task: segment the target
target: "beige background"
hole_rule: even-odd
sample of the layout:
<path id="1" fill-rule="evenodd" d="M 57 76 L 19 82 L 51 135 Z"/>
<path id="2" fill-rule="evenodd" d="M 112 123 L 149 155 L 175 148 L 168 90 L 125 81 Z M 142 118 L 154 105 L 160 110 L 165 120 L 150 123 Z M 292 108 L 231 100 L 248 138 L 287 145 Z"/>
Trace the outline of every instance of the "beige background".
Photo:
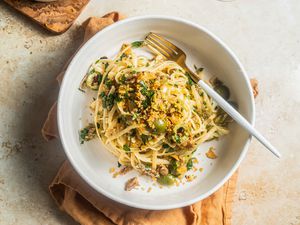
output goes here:
<path id="1" fill-rule="evenodd" d="M 259 80 L 260 94 L 256 101 L 257 111 L 256 126 L 284 155 L 281 160 L 276 159 L 255 140 L 253 140 L 247 157 L 242 164 L 235 199 L 233 218 L 233 225 L 247 224 L 300 225 L 300 219 L 300 73 L 300 0 L 236 0 L 232 1 L 200 0 L 94 0 L 87 7 L 76 23 L 79 24 L 91 15 L 98 16 L 113 10 L 119 10 L 130 16 L 150 14 L 162 14 L 183 17 L 207 27 L 227 43 L 239 57 L 251 77 L 255 77 Z M 7 7 L 4 3 L 0 3 L 0 165 L 0 225 L 40 225 L 76 224 L 70 218 L 59 211 L 49 196 L 47 187 L 65 157 L 59 141 L 55 140 L 48 143 L 43 140 L 40 134 L 41 126 L 54 99 L 57 91 L 55 77 L 81 40 L 82 32 L 77 24 L 61 36 L 52 36 Z"/>

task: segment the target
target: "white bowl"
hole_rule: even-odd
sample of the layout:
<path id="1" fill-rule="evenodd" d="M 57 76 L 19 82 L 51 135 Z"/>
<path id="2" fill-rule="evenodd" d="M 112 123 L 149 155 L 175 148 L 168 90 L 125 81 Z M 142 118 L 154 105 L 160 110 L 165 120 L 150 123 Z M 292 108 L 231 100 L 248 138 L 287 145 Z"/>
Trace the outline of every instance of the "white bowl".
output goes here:
<path id="1" fill-rule="evenodd" d="M 111 153 L 106 150 L 99 140 L 94 140 L 81 145 L 79 141 L 78 131 L 87 124 L 88 106 L 90 99 L 83 93 L 78 90 L 80 82 L 92 62 L 102 56 L 114 57 L 119 50 L 122 43 L 145 39 L 145 35 L 151 31 L 159 33 L 168 38 L 186 52 L 188 57 L 188 64 L 202 65 L 211 73 L 223 81 L 230 88 L 232 97 L 238 104 L 240 113 L 253 124 L 255 115 L 254 102 L 250 84 L 245 71 L 237 58 L 232 52 L 220 39 L 203 27 L 183 19 L 159 16 L 147 16 L 126 19 L 108 27 L 98 33 L 81 48 L 71 62 L 65 74 L 60 91 L 58 103 L 58 121 L 60 137 L 67 156 L 77 172 L 90 186 L 100 193 L 116 201 L 133 207 L 156 210 L 176 208 L 192 204 L 209 196 L 224 184 L 231 176 L 238 167 L 246 154 L 250 139 L 248 134 L 236 124 L 230 126 L 231 133 L 217 141 L 206 143 L 200 146 L 195 154 L 204 172 L 197 171 L 195 180 L 184 185 L 160 188 L 154 185 L 151 192 L 146 191 L 151 184 L 149 177 L 139 177 L 140 182 L 146 190 L 139 189 L 128 192 L 124 191 L 124 182 L 134 176 L 136 172 L 132 171 L 124 176 L 113 178 L 109 171 L 111 167 L 117 168 L 117 160 Z M 218 158 L 214 160 L 206 158 L 205 153 L 209 146 L 215 146 Z"/>

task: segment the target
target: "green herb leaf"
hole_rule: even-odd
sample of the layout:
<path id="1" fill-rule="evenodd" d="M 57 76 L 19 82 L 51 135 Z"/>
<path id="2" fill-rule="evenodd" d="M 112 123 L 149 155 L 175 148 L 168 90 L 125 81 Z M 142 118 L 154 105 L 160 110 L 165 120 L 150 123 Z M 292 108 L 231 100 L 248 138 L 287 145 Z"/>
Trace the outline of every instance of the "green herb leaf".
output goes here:
<path id="1" fill-rule="evenodd" d="M 145 100 L 143 100 L 142 103 L 143 108 L 146 109 L 150 104 L 149 100 L 147 99 Z"/>
<path id="2" fill-rule="evenodd" d="M 88 72 L 90 73 L 88 74 L 92 74 L 96 72 L 94 68 Z"/>
<path id="3" fill-rule="evenodd" d="M 143 144 L 144 144 L 148 141 L 149 137 L 150 136 L 142 134 L 141 137 Z"/>
<path id="4" fill-rule="evenodd" d="M 100 72 L 98 75 L 98 83 L 99 85 L 102 81 L 103 76 Z"/>
<path id="5" fill-rule="evenodd" d="M 125 84 L 127 79 L 124 74 L 123 76 L 122 74 L 120 81 L 122 84 Z"/>
<path id="6" fill-rule="evenodd" d="M 99 96 L 102 98 L 106 96 L 105 93 L 106 92 L 101 92 Z"/>
<path id="7" fill-rule="evenodd" d="M 161 146 L 164 148 L 166 148 L 164 149 L 171 147 L 167 144 L 165 143 Z"/>
<path id="8" fill-rule="evenodd" d="M 143 42 L 144 41 L 135 41 L 131 43 L 131 45 L 133 48 L 137 48 L 142 46 Z"/>
<path id="9" fill-rule="evenodd" d="M 121 60 L 125 57 L 127 57 L 127 54 L 123 53 L 122 54 L 120 57 L 120 61 Z"/>
<path id="10" fill-rule="evenodd" d="M 107 108 L 111 109 L 113 107 L 114 103 L 120 101 L 120 99 L 118 95 L 116 94 L 118 93 L 112 93 L 114 94 L 109 94 L 109 95 L 103 98 L 103 103 L 106 103 L 102 106 L 105 108 Z"/>
<path id="11" fill-rule="evenodd" d="M 176 160 L 174 159 L 172 159 L 168 167 L 169 171 L 172 175 L 177 176 L 179 175 L 177 171 L 178 165 Z"/>
<path id="12" fill-rule="evenodd" d="M 179 137 L 176 133 L 175 135 L 172 136 L 173 140 L 177 143 L 180 143 L 181 141 L 180 135 Z"/>
<path id="13" fill-rule="evenodd" d="M 112 87 L 113 83 L 112 79 L 111 81 L 106 75 L 104 82 L 108 89 L 110 89 Z"/>
<path id="14" fill-rule="evenodd" d="M 132 120 L 136 120 L 138 117 L 137 113 L 133 113 Z"/>
<path id="15" fill-rule="evenodd" d="M 166 153 L 174 152 L 176 150 L 168 145 L 169 144 L 164 143 L 162 146 L 165 150 L 166 148 Z"/>
<path id="16" fill-rule="evenodd" d="M 146 171 L 147 170 L 151 170 L 151 166 L 150 163 L 146 163 L 145 166 Z"/>
<path id="17" fill-rule="evenodd" d="M 193 159 L 195 158 L 190 158 L 192 159 L 189 159 L 186 165 L 188 171 L 189 170 L 193 168 Z"/>
<path id="18" fill-rule="evenodd" d="M 82 128 L 84 129 L 80 130 L 79 135 L 79 139 L 80 137 L 81 144 L 83 144 L 85 140 L 85 138 L 87 135 L 89 130 L 86 128 Z"/>
<path id="19" fill-rule="evenodd" d="M 124 144 L 123 146 L 123 150 L 127 151 L 125 152 L 130 152 L 130 149 L 128 145 Z"/>
<path id="20" fill-rule="evenodd" d="M 187 84 L 191 86 L 195 83 L 194 82 L 191 78 L 189 73 L 187 72 L 184 74 L 188 77 L 188 81 Z"/>

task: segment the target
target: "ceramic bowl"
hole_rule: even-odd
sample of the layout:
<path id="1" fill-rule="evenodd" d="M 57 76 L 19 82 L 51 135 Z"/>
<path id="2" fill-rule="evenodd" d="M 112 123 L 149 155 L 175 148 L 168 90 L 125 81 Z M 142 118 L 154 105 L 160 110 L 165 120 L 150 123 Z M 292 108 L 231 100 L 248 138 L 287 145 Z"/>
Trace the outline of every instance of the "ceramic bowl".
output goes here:
<path id="1" fill-rule="evenodd" d="M 240 113 L 253 124 L 255 114 L 254 101 L 249 80 L 244 69 L 236 56 L 222 41 L 204 27 L 188 21 L 178 18 L 158 16 L 146 16 L 126 19 L 116 23 L 100 31 L 81 48 L 71 62 L 66 72 L 61 86 L 58 103 L 58 121 L 60 137 L 66 154 L 71 163 L 80 176 L 94 189 L 100 193 L 116 201 L 133 207 L 147 209 L 158 210 L 176 208 L 192 204 L 207 197 L 217 190 L 229 179 L 245 157 L 250 140 L 250 136 L 234 122 L 230 127 L 230 133 L 216 141 L 205 143 L 199 147 L 195 154 L 199 162 L 197 166 L 203 168 L 201 173 L 199 169 L 195 173 L 196 179 L 183 185 L 161 188 L 153 185 L 150 178 L 142 176 L 139 179 L 142 186 L 138 189 L 124 192 L 124 184 L 130 178 L 137 175 L 135 171 L 114 179 L 109 171 L 110 168 L 117 168 L 117 159 L 109 152 L 105 148 L 98 139 L 80 145 L 78 131 L 88 123 L 90 97 L 78 90 L 79 84 L 92 62 L 103 56 L 114 57 L 119 50 L 122 43 L 128 43 L 138 40 L 143 40 L 150 31 L 161 34 L 177 45 L 187 53 L 188 65 L 193 66 L 194 64 L 205 68 L 207 78 L 212 74 L 224 82 L 231 90 L 231 98 L 238 103 Z M 218 159 L 208 159 L 205 154 L 210 146 L 215 146 Z M 146 192 L 150 186 L 152 191 Z"/>

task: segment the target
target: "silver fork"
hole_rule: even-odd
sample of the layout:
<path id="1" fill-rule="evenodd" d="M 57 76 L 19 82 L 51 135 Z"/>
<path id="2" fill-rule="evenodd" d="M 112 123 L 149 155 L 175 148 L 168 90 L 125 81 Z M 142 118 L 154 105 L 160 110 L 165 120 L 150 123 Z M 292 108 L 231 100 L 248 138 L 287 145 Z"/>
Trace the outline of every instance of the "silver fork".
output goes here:
<path id="1" fill-rule="evenodd" d="M 281 155 L 277 149 L 266 139 L 236 110 L 223 98 L 212 88 L 208 85 L 202 80 L 192 71 L 188 68 L 185 62 L 186 60 L 186 54 L 179 48 L 167 40 L 163 37 L 157 34 L 150 32 L 145 39 L 145 43 L 148 48 L 156 54 L 163 55 L 166 59 L 177 62 L 184 70 L 190 74 L 192 80 L 198 84 L 203 90 L 205 90 L 208 95 L 212 97 L 219 106 L 227 113 L 242 127 L 250 134 L 256 138 L 259 141 L 269 150 L 276 156 L 280 159 Z"/>

